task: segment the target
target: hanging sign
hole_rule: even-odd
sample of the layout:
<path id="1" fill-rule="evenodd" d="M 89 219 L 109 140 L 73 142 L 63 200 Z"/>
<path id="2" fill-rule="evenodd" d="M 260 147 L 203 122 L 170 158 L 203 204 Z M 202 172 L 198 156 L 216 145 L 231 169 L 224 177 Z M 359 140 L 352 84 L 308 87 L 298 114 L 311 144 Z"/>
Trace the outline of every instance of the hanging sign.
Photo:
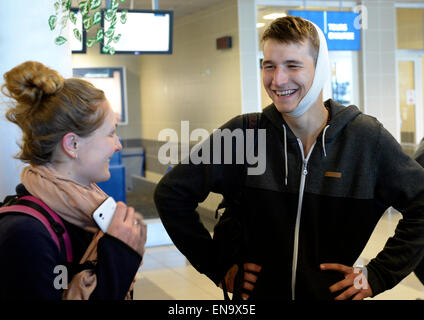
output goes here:
<path id="1" fill-rule="evenodd" d="M 294 10 L 288 10 L 289 15 L 298 16 L 314 22 L 323 32 L 327 41 L 328 50 L 342 50 L 357 51 L 361 49 L 361 38 L 360 29 L 356 27 L 359 24 L 354 22 L 360 20 L 359 13 L 342 11 L 316 11 Z"/>

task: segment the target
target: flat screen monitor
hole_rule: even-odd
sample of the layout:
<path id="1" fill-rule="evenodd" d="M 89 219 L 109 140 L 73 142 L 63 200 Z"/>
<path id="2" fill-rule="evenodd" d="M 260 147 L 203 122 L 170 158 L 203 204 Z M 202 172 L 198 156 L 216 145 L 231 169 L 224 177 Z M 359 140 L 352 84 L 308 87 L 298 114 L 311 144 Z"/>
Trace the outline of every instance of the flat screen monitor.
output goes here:
<path id="1" fill-rule="evenodd" d="M 128 110 L 127 103 L 126 80 L 126 71 L 125 67 L 95 67 L 91 68 L 73 68 L 73 76 L 81 78 L 90 82 L 96 87 L 104 91 L 105 95 L 114 111 L 118 117 L 118 123 L 121 125 L 128 124 Z"/>
<path id="2" fill-rule="evenodd" d="M 72 8 L 70 9 L 74 12 L 76 19 L 76 23 L 74 24 L 70 21 L 68 21 L 69 30 L 69 34 L 68 38 L 70 42 L 72 53 L 86 53 L 86 32 L 83 27 L 82 15 L 77 8 Z M 81 41 L 80 41 L 75 37 L 74 33 L 74 29 L 77 29 L 79 33 L 81 36 Z"/>
<path id="3" fill-rule="evenodd" d="M 117 54 L 172 54 L 173 20 L 173 11 L 163 10 L 127 10 L 126 16 L 127 16 L 126 22 L 122 24 L 120 18 L 123 10 L 118 10 L 114 36 L 121 34 L 120 40 L 116 43 L 112 41 L 111 43 Z M 105 32 L 109 29 L 110 23 L 105 17 L 106 13 L 104 10 L 103 13 L 102 25 L 104 28 Z M 104 54 L 103 47 L 105 44 L 103 39 L 100 48 L 100 52 Z"/>

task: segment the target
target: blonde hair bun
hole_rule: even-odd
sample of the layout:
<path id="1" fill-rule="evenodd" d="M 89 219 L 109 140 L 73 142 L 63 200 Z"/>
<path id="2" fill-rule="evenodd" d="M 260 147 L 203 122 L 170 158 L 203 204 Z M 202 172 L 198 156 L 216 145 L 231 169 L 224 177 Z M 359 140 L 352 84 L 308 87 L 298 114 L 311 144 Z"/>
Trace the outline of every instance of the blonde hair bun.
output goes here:
<path id="1" fill-rule="evenodd" d="M 16 100 L 20 104 L 26 104 L 32 107 L 36 107 L 44 96 L 54 94 L 63 88 L 64 80 L 59 74 L 58 72 L 38 62 L 28 61 L 17 66 L 4 74 L 5 83 L 2 88 L 4 94 Z M 4 88 L 6 88 L 8 92 L 4 92 Z"/>

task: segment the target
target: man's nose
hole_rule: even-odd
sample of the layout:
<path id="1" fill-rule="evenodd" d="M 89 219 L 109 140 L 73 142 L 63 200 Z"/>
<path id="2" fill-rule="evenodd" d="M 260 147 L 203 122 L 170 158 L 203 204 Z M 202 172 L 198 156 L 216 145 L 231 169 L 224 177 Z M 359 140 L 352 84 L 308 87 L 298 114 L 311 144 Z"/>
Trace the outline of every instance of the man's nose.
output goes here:
<path id="1" fill-rule="evenodd" d="M 277 86 L 279 86 L 288 82 L 288 75 L 287 71 L 282 68 L 278 66 L 277 66 L 274 73 L 273 80 L 273 84 Z"/>

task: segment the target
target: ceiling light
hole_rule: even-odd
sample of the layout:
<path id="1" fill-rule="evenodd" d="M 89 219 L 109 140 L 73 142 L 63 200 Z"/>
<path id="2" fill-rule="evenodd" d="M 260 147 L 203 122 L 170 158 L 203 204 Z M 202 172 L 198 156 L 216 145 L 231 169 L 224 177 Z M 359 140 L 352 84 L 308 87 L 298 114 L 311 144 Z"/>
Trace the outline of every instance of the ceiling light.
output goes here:
<path id="1" fill-rule="evenodd" d="M 269 20 L 273 20 L 278 18 L 287 16 L 287 14 L 285 13 L 279 13 L 276 12 L 263 16 L 263 19 Z"/>
<path id="2" fill-rule="evenodd" d="M 257 23 L 256 26 L 257 28 L 261 28 L 265 26 L 265 23 Z"/>

